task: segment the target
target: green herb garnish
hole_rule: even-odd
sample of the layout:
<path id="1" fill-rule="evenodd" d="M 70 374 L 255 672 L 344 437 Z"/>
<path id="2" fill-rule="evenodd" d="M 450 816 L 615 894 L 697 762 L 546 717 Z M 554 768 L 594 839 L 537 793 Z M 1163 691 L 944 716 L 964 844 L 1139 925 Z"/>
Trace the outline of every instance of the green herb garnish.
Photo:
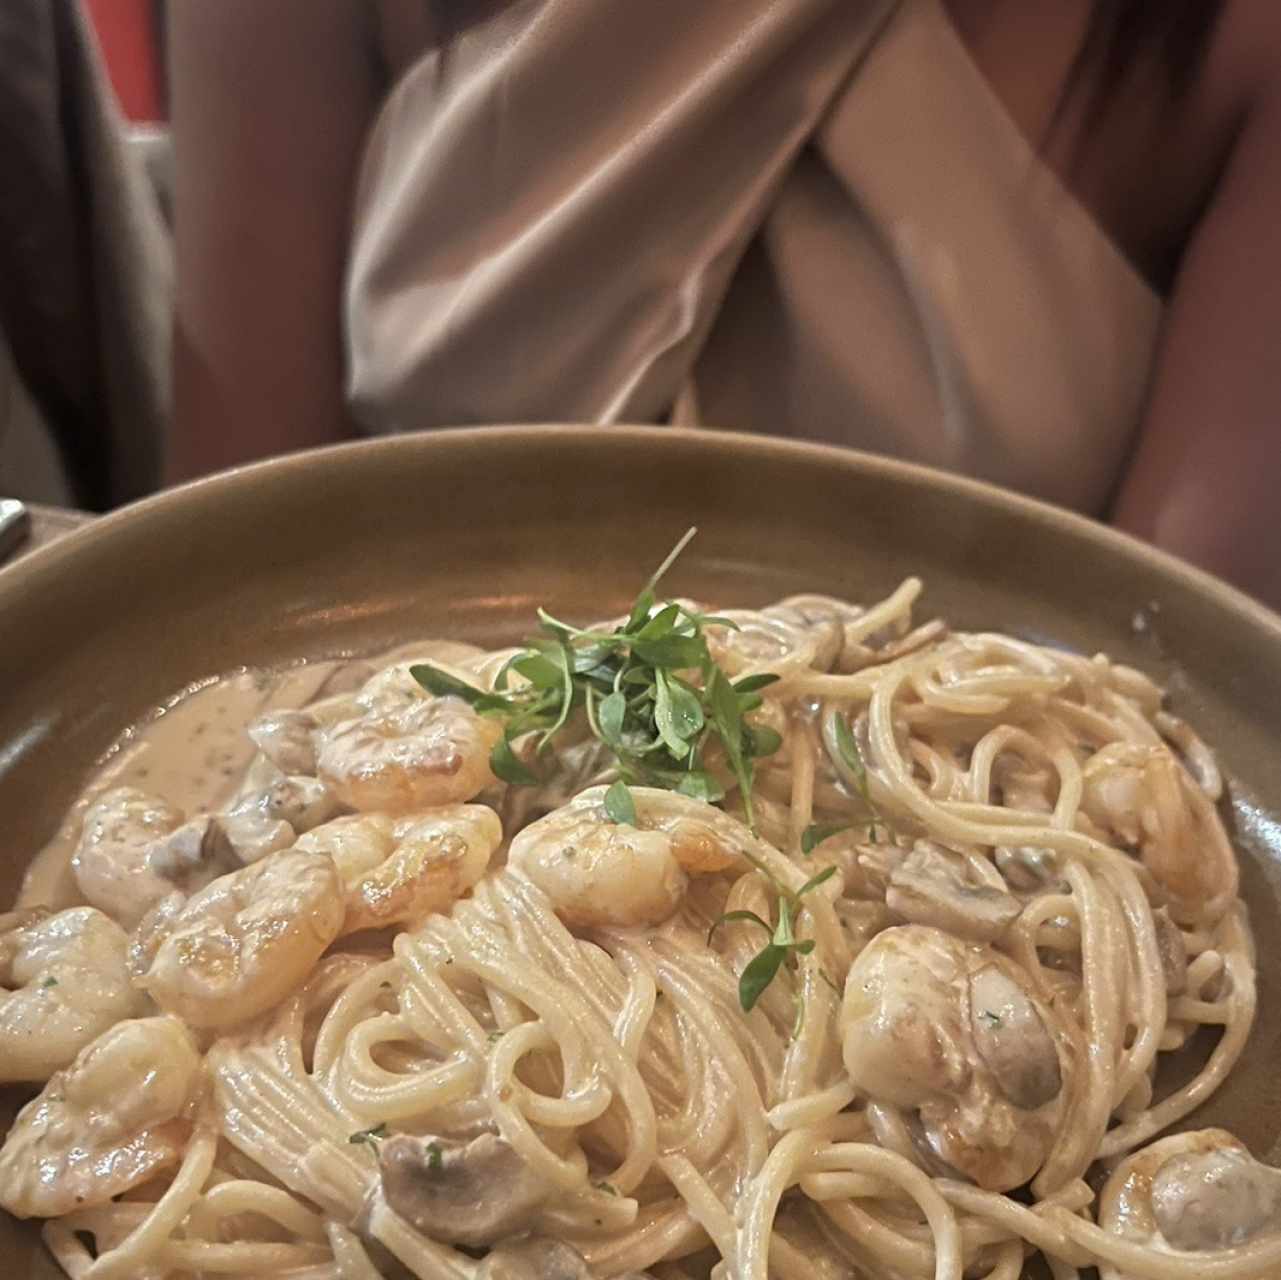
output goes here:
<path id="1" fill-rule="evenodd" d="M 752 791 L 755 762 L 778 751 L 782 738 L 769 727 L 749 725 L 744 718 L 761 705 L 760 691 L 779 678 L 766 672 L 733 682 L 712 658 L 705 635 L 709 626 L 735 626 L 732 621 L 656 598 L 656 586 L 697 531 L 690 529 L 642 588 L 623 623 L 612 630 L 579 629 L 539 609 L 540 629 L 528 648 L 512 657 L 497 675 L 494 691 L 486 693 L 429 664 L 414 664 L 410 674 L 433 695 L 462 697 L 481 714 L 502 719 L 505 733 L 490 755 L 494 775 L 513 785 L 538 785 L 537 761 L 576 709 L 582 709 L 592 733 L 615 754 L 620 779 L 606 794 L 605 809 L 612 822 L 635 823 L 635 809 L 628 785 L 658 787 L 713 803 L 723 798 L 726 788 L 704 764 L 708 743 L 719 742 L 740 794 L 749 825 L 754 826 Z M 534 749 L 515 750 L 516 741 L 537 734 Z M 520 688 L 510 688 L 512 672 L 524 680 Z"/>
<path id="2" fill-rule="evenodd" d="M 427 1145 L 428 1168 L 433 1171 L 437 1171 L 441 1169 L 443 1165 L 443 1150 L 438 1142 L 433 1141 Z"/>
<path id="3" fill-rule="evenodd" d="M 815 848 L 831 837 L 849 829 L 849 824 L 836 824 L 830 825 L 812 824 L 803 831 L 801 842 L 801 852 L 805 855 L 811 854 Z"/>
<path id="4" fill-rule="evenodd" d="M 725 913 L 714 922 L 708 936 L 709 943 L 717 928 L 723 924 L 735 921 L 751 922 L 763 929 L 769 940 L 744 968 L 739 981 L 739 999 L 743 1012 L 750 1012 L 790 955 L 808 955 L 816 945 L 814 939 L 798 939 L 794 932 L 794 924 L 802 909 L 802 898 L 836 873 L 836 866 L 829 866 L 810 878 L 800 889 L 793 891 L 784 886 L 761 864 L 748 857 L 768 879 L 778 896 L 778 920 L 773 925 L 752 911 L 740 910 Z"/>
<path id="5" fill-rule="evenodd" d="M 49 989 L 58 985 L 58 979 L 53 976 L 48 976 L 41 982 L 41 989 Z"/>
<path id="6" fill-rule="evenodd" d="M 376 1148 L 377 1142 L 388 1136 L 386 1122 L 382 1122 L 371 1128 L 361 1130 L 351 1134 L 348 1139 L 349 1144 L 367 1144 Z"/>
<path id="7" fill-rule="evenodd" d="M 867 769 L 857 742 L 846 716 L 838 714 L 833 717 L 837 750 L 841 760 L 853 778 L 856 789 L 868 811 L 869 817 L 868 823 L 869 839 L 876 842 L 879 813 L 871 797 Z"/>
<path id="8" fill-rule="evenodd" d="M 994 1028 L 1002 1026 L 1002 1021 L 1000 1015 L 990 1010 L 984 1010 L 980 1012 L 980 1019 Z"/>
<path id="9" fill-rule="evenodd" d="M 618 824 L 636 825 L 637 818 L 634 800 L 626 783 L 620 778 L 612 784 L 607 791 L 604 800 L 604 806 L 607 814 L 611 821 Z"/>

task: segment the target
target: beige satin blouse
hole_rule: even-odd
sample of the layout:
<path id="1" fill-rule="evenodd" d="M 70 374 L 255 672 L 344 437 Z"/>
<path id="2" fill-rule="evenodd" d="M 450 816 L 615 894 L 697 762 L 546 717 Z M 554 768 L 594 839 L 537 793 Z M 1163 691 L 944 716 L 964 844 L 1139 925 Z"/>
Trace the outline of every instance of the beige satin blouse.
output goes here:
<path id="1" fill-rule="evenodd" d="M 375 432 L 481 422 L 667 420 L 833 441 L 964 471 L 1084 510 L 1101 511 L 1123 465 L 1143 399 L 1162 309 L 1160 300 L 1040 160 L 995 98 L 937 0 L 519 0 L 489 5 L 489 14 L 408 63 L 375 123 L 360 178 L 346 305 L 350 400 L 358 422 Z"/>

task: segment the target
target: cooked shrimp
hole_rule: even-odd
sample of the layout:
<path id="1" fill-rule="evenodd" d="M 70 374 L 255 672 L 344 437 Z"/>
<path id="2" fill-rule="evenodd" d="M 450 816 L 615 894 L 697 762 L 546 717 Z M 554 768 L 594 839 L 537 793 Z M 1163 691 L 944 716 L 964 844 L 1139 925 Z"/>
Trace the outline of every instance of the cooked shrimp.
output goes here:
<path id="1" fill-rule="evenodd" d="M 1104 746 L 1083 768 L 1084 786 L 1082 805 L 1088 818 L 1125 846 L 1137 848 L 1143 863 L 1170 899 L 1171 914 L 1179 921 L 1217 919 L 1236 896 L 1238 884 L 1237 860 L 1212 803 L 1167 748 L 1124 743 Z"/>
<path id="2" fill-rule="evenodd" d="M 139 1015 L 145 1002 L 131 985 L 126 963 L 129 938 L 118 925 L 93 907 L 78 907 L 50 915 L 39 909 L 0 917 L 0 985 L 8 989 L 0 997 L 0 1082 L 43 1082 L 57 1069 L 67 1066 L 84 1046 L 117 1021 Z"/>
<path id="3" fill-rule="evenodd" d="M 346 913 L 343 933 L 395 924 L 413 925 L 433 913 L 444 911 L 478 881 L 502 839 L 502 826 L 496 814 L 486 806 L 457 804 L 426 813 L 402 815 L 361 814 L 335 819 L 298 838 L 297 850 L 328 855 L 332 859 L 345 886 Z"/>
<path id="4" fill-rule="evenodd" d="M 611 822 L 604 809 L 605 786 L 586 789 L 566 805 L 525 828 L 512 841 L 507 866 L 548 894 L 558 915 L 568 924 L 587 927 L 610 925 L 624 927 L 657 924 L 672 914 L 684 895 L 689 874 L 706 874 L 721 871 L 738 862 L 753 838 L 738 820 L 706 803 L 663 790 L 638 787 L 630 788 L 638 819 L 635 826 Z"/>
<path id="5" fill-rule="evenodd" d="M 221 861 L 219 843 L 208 839 L 208 818 L 185 821 L 181 810 L 136 788 L 122 787 L 105 792 L 87 810 L 77 851 L 71 860 L 76 881 L 86 900 L 130 929 L 154 906 L 176 889 L 190 894 L 229 868 Z"/>
<path id="6" fill-rule="evenodd" d="M 343 804 L 362 812 L 407 813 L 438 805 L 469 801 L 494 782 L 488 756 L 502 734 L 501 725 L 478 715 L 465 701 L 454 697 L 433 697 L 417 687 L 417 697 L 407 690 L 402 704 L 379 702 L 356 717 L 335 723 L 321 732 L 317 760 L 319 776 Z"/>
<path id="7" fill-rule="evenodd" d="M 989 1190 L 1008 1190 L 1028 1181 L 1048 1156 L 1064 1111 L 1068 1040 L 1048 1007 L 1031 994 L 1018 967 L 988 945 L 965 943 L 935 928 L 908 924 L 883 931 L 862 951 L 848 973 L 841 1013 L 844 1061 L 852 1083 L 873 1101 L 918 1114 L 926 1161 L 940 1161 Z"/>
<path id="8" fill-rule="evenodd" d="M 117 1023 L 82 1050 L 68 1068 L 56 1072 L 40 1094 L 20 1111 L 0 1153 L 0 1206 L 18 1217 L 53 1217 L 101 1204 L 145 1181 L 180 1158 L 190 1132 L 188 1112 L 198 1090 L 202 1064 L 190 1033 L 176 1018 L 156 1017 Z"/>
<path id="9" fill-rule="evenodd" d="M 1100 1197 L 1100 1226 L 1146 1247 L 1181 1253 L 1207 1253 L 1236 1248 L 1281 1232 L 1281 1171 L 1256 1161 L 1238 1139 L 1223 1130 L 1211 1129 L 1169 1136 L 1127 1157 L 1110 1177 Z"/>
<path id="10" fill-rule="evenodd" d="M 305 978 L 342 927 L 345 912 L 343 887 L 335 863 L 320 854 L 290 850 L 266 858 L 218 880 L 184 902 L 178 894 L 161 904 L 144 920 L 134 938 L 129 961 L 138 984 L 163 1008 L 201 1029 L 221 1029 L 246 1020 L 273 1006 Z"/>

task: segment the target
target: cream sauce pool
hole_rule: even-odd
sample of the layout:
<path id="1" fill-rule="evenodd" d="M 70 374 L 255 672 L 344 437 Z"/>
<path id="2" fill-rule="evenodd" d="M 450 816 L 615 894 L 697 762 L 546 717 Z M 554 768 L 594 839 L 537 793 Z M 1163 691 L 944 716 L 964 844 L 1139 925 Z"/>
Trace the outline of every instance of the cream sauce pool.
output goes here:
<path id="1" fill-rule="evenodd" d="M 258 751 L 247 732 L 249 724 L 268 711 L 304 707 L 321 697 L 356 689 L 378 670 L 396 662 L 423 660 L 463 663 L 482 652 L 473 646 L 447 641 L 422 641 L 404 645 L 367 659 L 353 658 L 308 662 L 280 670 L 244 669 L 188 687 L 139 725 L 127 729 L 109 749 L 52 840 L 32 859 L 15 906 L 21 909 L 41 905 L 57 910 L 84 902 L 70 870 L 86 811 L 95 798 L 114 787 L 131 786 L 165 799 L 191 817 L 224 810 L 235 798 Z"/>

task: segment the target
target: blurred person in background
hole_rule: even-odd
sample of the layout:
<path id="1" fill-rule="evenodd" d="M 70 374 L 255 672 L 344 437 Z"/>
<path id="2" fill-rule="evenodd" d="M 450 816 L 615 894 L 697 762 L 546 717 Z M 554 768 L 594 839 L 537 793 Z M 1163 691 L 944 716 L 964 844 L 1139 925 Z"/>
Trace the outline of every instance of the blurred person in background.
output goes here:
<path id="1" fill-rule="evenodd" d="M 4 0 L 0 7 L 0 495 L 100 510 L 153 491 L 160 482 L 169 406 L 169 343 L 172 290 L 171 246 L 141 158 L 129 145 L 86 15 L 74 0 Z"/>
<path id="2" fill-rule="evenodd" d="M 1281 234 L 1281 8 L 1250 0 L 603 0 L 171 0 L 177 244 L 174 478 L 356 434 L 502 421 L 659 421 L 805 436 L 960 470 L 1108 519 L 1221 574 L 1274 603 L 1281 602 Z"/>

